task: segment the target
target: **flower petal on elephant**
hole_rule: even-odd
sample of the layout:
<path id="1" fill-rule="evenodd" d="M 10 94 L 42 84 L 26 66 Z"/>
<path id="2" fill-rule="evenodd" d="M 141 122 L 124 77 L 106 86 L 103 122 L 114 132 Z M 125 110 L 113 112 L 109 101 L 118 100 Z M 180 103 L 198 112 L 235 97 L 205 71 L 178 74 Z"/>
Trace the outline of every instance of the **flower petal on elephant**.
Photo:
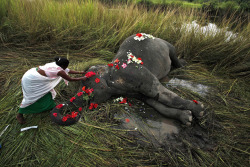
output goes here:
<path id="1" fill-rule="evenodd" d="M 80 108 L 77 110 L 82 111 L 82 107 L 78 107 Z"/>
<path id="2" fill-rule="evenodd" d="M 60 104 L 56 106 L 57 109 L 61 109 L 59 108 L 63 107 L 63 104 Z"/>
<path id="3" fill-rule="evenodd" d="M 109 63 L 111 64 L 108 64 L 109 67 L 113 67 L 113 63 Z"/>
<path id="4" fill-rule="evenodd" d="M 194 100 L 192 101 L 197 104 L 198 104 L 198 101 Z"/>
<path id="5" fill-rule="evenodd" d="M 127 67 L 127 64 L 125 63 L 123 63 L 122 67 L 125 68 Z"/>
<path id="6" fill-rule="evenodd" d="M 113 62 L 118 63 L 120 62 L 118 58 Z"/>
<path id="7" fill-rule="evenodd" d="M 117 69 L 119 69 L 118 63 L 115 67 Z"/>
<path id="8" fill-rule="evenodd" d="M 86 86 L 83 86 L 82 89 L 84 92 L 86 88 Z"/>
<path id="9" fill-rule="evenodd" d="M 68 118 L 64 116 L 62 119 L 63 122 L 66 122 Z"/>
<path id="10" fill-rule="evenodd" d="M 144 36 L 140 33 L 137 33 L 136 36 L 140 37 Z"/>
<path id="11" fill-rule="evenodd" d="M 92 76 L 96 75 L 96 73 L 92 71 L 89 72 L 84 75 L 88 78 L 92 77 Z"/>
<path id="12" fill-rule="evenodd" d="M 98 79 L 97 77 L 95 80 L 96 83 L 99 83 L 100 81 L 99 77 Z"/>
<path id="13" fill-rule="evenodd" d="M 70 100 L 70 102 L 72 102 L 77 98 L 74 97 L 73 96 Z"/>
<path id="14" fill-rule="evenodd" d="M 53 113 L 53 116 L 56 117 L 57 117 L 58 114 L 57 113 Z"/>
<path id="15" fill-rule="evenodd" d="M 76 94 L 79 96 L 83 95 L 83 92 L 80 92 Z"/>

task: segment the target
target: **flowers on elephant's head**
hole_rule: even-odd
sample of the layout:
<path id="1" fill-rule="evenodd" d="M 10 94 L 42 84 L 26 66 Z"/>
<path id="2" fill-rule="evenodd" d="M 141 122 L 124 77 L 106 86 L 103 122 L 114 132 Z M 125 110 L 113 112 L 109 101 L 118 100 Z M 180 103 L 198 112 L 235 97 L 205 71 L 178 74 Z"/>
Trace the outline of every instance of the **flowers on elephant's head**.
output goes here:
<path id="1" fill-rule="evenodd" d="M 152 35 L 144 33 L 137 33 L 135 37 L 133 38 L 136 40 L 141 41 L 148 38 L 154 39 L 156 38 L 152 36 Z"/>

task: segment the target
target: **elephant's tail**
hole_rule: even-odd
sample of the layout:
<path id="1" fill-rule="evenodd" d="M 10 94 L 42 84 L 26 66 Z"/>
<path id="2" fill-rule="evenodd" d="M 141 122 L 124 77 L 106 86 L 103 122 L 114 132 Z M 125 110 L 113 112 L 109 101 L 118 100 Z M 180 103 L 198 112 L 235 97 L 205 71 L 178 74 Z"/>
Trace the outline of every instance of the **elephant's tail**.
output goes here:
<path id="1" fill-rule="evenodd" d="M 174 69 L 177 68 L 183 67 L 186 63 L 185 60 L 181 59 L 183 60 L 178 59 L 177 54 L 176 56 L 176 51 L 174 46 L 167 42 L 167 44 L 169 48 L 169 55 L 171 60 L 171 64 Z"/>

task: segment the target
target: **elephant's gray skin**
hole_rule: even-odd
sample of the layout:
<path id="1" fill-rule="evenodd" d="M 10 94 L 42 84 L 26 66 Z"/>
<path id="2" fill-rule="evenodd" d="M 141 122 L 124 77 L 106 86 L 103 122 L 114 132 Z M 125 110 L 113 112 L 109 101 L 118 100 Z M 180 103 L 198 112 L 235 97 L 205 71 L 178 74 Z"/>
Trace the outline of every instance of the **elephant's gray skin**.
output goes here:
<path id="1" fill-rule="evenodd" d="M 182 66 L 176 55 L 174 46 L 167 42 L 159 38 L 147 38 L 141 41 L 136 40 L 134 39 L 135 35 L 132 35 L 125 40 L 121 45 L 116 55 L 113 60 L 114 66 L 110 67 L 107 65 L 101 65 L 93 66 L 87 70 L 89 71 L 93 71 L 99 74 L 90 78 L 86 81 L 82 82 L 82 85 L 94 89 L 94 95 L 91 102 L 100 104 L 113 96 L 128 96 L 139 97 L 145 100 L 145 102 L 167 117 L 179 120 L 184 124 L 190 125 L 193 117 L 199 117 L 203 116 L 203 105 L 200 103 L 197 104 L 190 100 L 186 100 L 180 97 L 163 86 L 159 81 L 161 79 L 167 76 L 171 68 L 178 68 Z M 130 52 L 138 58 L 140 57 L 144 65 L 133 63 L 128 64 L 127 65 L 128 56 L 127 58 L 127 52 Z M 116 69 L 114 61 L 117 59 L 121 61 L 118 63 L 119 69 Z M 122 63 L 127 63 L 126 68 L 122 68 Z M 94 82 L 96 78 L 100 79 L 99 83 Z"/>

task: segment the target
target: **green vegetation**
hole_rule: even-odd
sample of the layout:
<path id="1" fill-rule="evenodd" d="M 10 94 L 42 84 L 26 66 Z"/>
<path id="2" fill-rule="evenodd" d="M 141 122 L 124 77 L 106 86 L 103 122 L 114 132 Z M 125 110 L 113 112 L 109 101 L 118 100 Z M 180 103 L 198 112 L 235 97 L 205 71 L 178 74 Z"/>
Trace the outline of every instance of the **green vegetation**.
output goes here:
<path id="1" fill-rule="evenodd" d="M 186 23 L 190 23 L 195 20 L 202 25 L 207 25 L 207 14 L 193 9 L 169 8 L 163 11 L 159 9 L 152 10 L 133 4 L 115 4 L 108 7 L 94 0 L 52 0 L 34 1 L 24 0 L 20 1 L 8 0 L 0 0 L 0 58 L 1 62 L 0 71 L 0 84 L 1 88 L 0 107 L 0 132 L 10 123 L 10 127 L 0 138 L 0 142 L 3 147 L 0 151 L 0 166 L 116 166 L 144 166 L 151 165 L 162 166 L 166 165 L 173 166 L 249 166 L 249 130 L 250 92 L 249 88 L 250 76 L 249 62 L 250 26 L 248 20 L 234 20 L 234 16 L 222 19 L 218 26 L 223 29 L 228 28 L 237 33 L 237 37 L 226 42 L 225 33 L 221 31 L 215 35 L 206 35 L 193 29 L 189 31 L 183 30 L 182 25 Z M 62 127 L 51 123 L 48 113 L 44 113 L 27 116 L 28 123 L 20 126 L 15 119 L 22 96 L 20 80 L 26 70 L 52 60 L 56 56 L 60 55 L 67 56 L 71 62 L 70 68 L 83 70 L 94 64 L 105 64 L 113 58 L 123 40 L 129 36 L 139 32 L 144 32 L 168 41 L 175 46 L 179 57 L 188 61 L 187 67 L 172 72 L 171 76 L 184 77 L 195 82 L 204 84 L 212 87 L 214 91 L 210 93 L 208 97 L 204 98 L 192 92 L 182 89 L 173 90 L 184 98 L 201 100 L 208 108 L 208 115 L 200 125 L 206 129 L 210 139 L 214 141 L 215 147 L 209 151 L 198 148 L 192 143 L 187 144 L 185 153 L 180 150 L 173 153 L 162 148 L 144 147 L 137 144 L 137 140 L 127 134 L 127 130 L 115 130 L 110 127 L 118 123 L 112 116 L 117 110 L 123 110 L 120 106 L 109 101 L 103 104 L 97 109 L 91 112 L 83 111 L 84 118 L 75 125 L 68 127 Z M 57 103 L 64 101 L 75 95 L 79 87 L 79 83 L 73 83 L 68 87 L 62 84 L 57 87 Z M 38 124 L 38 129 L 20 133 L 21 128 Z M 188 143 L 184 137 L 183 142 Z M 219 128 L 215 122 L 219 122 Z M 232 27 L 236 22 L 237 26 Z"/>

